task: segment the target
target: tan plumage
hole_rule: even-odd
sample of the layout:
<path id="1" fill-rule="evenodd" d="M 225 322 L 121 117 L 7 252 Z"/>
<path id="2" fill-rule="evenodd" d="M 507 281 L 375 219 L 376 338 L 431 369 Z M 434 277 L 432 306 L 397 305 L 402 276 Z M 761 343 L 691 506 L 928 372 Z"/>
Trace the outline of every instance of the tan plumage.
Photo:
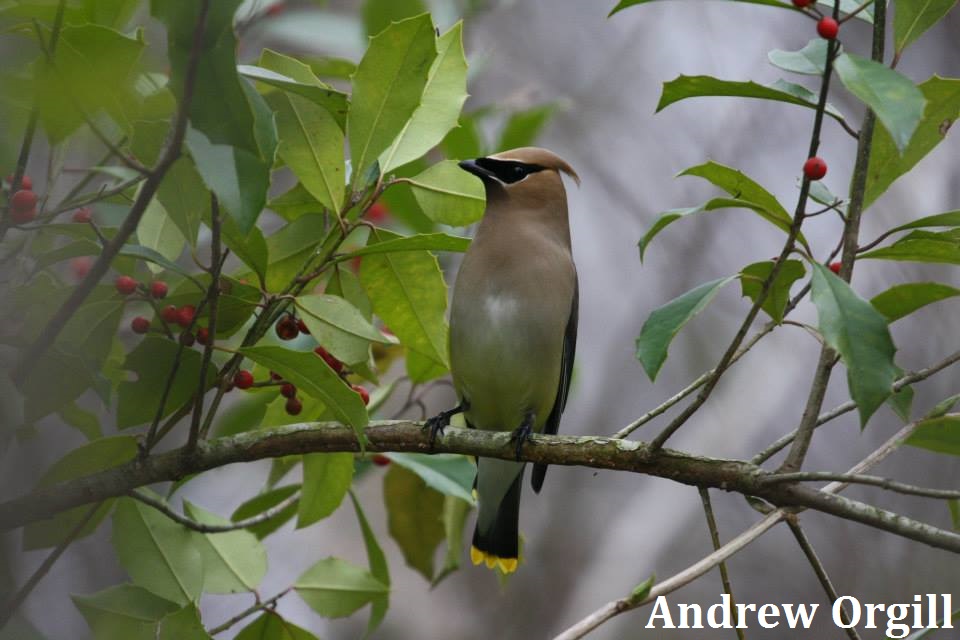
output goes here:
<path id="1" fill-rule="evenodd" d="M 545 149 L 525 147 L 460 164 L 483 180 L 487 198 L 486 210 L 472 244 L 463 261 L 455 283 L 450 322 L 450 361 L 454 384 L 469 426 L 480 429 L 516 431 L 519 438 L 518 448 L 529 431 L 555 433 L 566 398 L 575 347 L 577 312 L 577 277 L 571 251 L 566 195 L 559 172 L 565 172 L 580 183 L 573 169 L 562 158 Z M 523 463 L 488 459 L 479 459 L 477 485 L 479 512 L 471 555 L 475 563 L 483 561 L 508 573 L 517 567 L 517 524 Z M 546 469 L 538 465 L 534 468 L 533 485 L 538 492 Z M 434 428 L 449 418 L 451 411 L 434 418 Z"/>

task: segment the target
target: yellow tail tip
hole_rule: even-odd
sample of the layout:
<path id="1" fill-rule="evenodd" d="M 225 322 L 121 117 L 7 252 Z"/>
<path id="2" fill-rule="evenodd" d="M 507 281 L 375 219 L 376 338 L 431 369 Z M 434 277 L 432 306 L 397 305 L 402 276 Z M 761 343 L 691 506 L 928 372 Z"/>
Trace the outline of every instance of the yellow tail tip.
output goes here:
<path id="1" fill-rule="evenodd" d="M 509 574 L 515 572 L 518 567 L 518 558 L 503 558 L 480 550 L 474 546 L 471 546 L 470 553 L 471 562 L 475 565 L 485 564 L 488 569 L 497 569 L 504 574 Z"/>

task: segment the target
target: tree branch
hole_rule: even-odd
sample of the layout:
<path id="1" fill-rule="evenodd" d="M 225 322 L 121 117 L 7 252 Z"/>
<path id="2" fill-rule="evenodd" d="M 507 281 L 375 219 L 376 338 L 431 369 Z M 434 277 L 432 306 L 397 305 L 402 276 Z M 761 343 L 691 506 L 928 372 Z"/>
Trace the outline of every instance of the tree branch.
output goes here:
<path id="1" fill-rule="evenodd" d="M 721 548 L 719 533 L 714 514 L 711 500 L 708 489 L 699 486 L 699 493 L 707 522 L 712 544 L 715 552 Z M 724 592 L 730 596 L 730 603 L 731 607 L 735 607 L 735 602 L 725 560 L 718 563 L 718 567 Z M 736 636 L 741 640 L 745 640 L 745 636 L 742 629 L 735 627 Z"/>
<path id="2" fill-rule="evenodd" d="M 192 530 L 202 533 L 220 533 L 234 531 L 258 525 L 271 520 L 300 499 L 299 493 L 295 493 L 276 505 L 255 516 L 242 520 L 223 525 L 209 524 L 198 522 L 173 510 L 165 501 L 158 499 L 143 491 L 135 489 L 127 493 L 130 497 L 152 507 L 174 521 Z"/>
<path id="3" fill-rule="evenodd" d="M 952 490 L 936 489 L 917 486 L 878 476 L 829 472 L 797 472 L 795 473 L 778 473 L 768 477 L 763 481 L 769 484 L 789 482 L 832 481 L 843 482 L 849 484 L 860 484 L 880 487 L 895 492 L 910 495 L 947 500 L 960 499 L 960 490 Z"/>

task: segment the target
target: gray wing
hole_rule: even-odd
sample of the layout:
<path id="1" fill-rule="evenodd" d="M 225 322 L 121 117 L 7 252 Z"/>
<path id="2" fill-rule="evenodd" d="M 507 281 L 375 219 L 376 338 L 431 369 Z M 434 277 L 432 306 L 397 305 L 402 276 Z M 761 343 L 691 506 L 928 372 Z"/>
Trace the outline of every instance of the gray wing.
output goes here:
<path id="1" fill-rule="evenodd" d="M 564 338 L 561 371 L 556 400 L 544 428 L 544 434 L 557 434 L 562 413 L 565 407 L 569 390 L 574 364 L 577 337 L 579 290 L 578 281 L 575 275 L 575 284 L 570 315 L 566 328 Z M 547 469 L 547 464 L 535 464 L 532 472 L 531 483 L 533 489 L 537 494 L 541 490 Z"/>

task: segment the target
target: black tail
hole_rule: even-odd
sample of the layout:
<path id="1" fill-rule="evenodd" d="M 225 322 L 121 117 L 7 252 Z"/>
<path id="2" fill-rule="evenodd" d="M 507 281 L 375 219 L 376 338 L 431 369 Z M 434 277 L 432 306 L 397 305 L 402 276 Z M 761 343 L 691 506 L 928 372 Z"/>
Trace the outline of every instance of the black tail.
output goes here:
<path id="1" fill-rule="evenodd" d="M 482 552 L 504 559 L 518 558 L 519 518 L 519 509 L 523 472 L 521 472 L 512 483 L 503 500 L 498 507 L 493 525 L 488 530 L 482 531 L 478 528 L 475 528 L 472 545 Z"/>

